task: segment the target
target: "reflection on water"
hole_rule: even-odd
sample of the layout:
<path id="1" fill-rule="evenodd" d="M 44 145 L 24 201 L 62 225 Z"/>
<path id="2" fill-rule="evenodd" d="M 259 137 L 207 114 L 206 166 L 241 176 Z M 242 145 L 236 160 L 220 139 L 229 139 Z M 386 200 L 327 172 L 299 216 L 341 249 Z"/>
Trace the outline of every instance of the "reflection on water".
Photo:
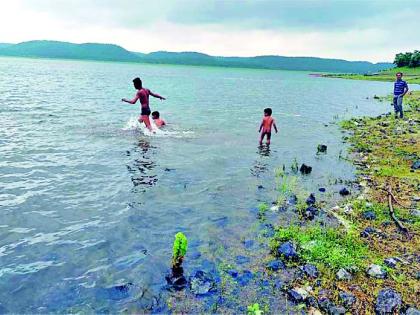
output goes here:
<path id="1" fill-rule="evenodd" d="M 140 138 L 136 146 L 130 151 L 127 151 L 127 155 L 135 158 L 127 165 L 127 169 L 131 176 L 131 180 L 134 187 L 132 192 L 145 192 L 147 187 L 155 185 L 158 180 L 157 175 L 153 173 L 157 163 L 153 161 L 152 157 L 156 151 L 156 147 L 152 146 L 148 140 L 144 138 Z"/>
<path id="2" fill-rule="evenodd" d="M 263 158 L 263 156 L 268 157 L 269 157 L 271 152 L 270 149 L 270 145 L 260 145 L 258 148 L 258 152 Z"/>

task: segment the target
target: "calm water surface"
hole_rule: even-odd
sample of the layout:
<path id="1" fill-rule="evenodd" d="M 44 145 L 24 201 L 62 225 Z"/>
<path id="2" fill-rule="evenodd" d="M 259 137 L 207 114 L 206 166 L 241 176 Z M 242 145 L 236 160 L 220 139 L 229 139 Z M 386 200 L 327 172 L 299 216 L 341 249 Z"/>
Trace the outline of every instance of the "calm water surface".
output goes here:
<path id="1" fill-rule="evenodd" d="M 335 178 L 353 179 L 353 167 L 338 158 L 340 151 L 345 152 L 339 128 L 332 121 L 356 115 L 375 115 L 388 110 L 390 105 L 373 101 L 372 95 L 388 95 L 393 85 L 389 83 L 318 78 L 300 72 L 68 61 L 0 58 L 0 312 L 62 312 L 75 311 L 116 312 L 124 309 L 134 299 L 130 294 L 117 296 L 106 290 L 116 285 L 129 282 L 139 287 L 159 291 L 165 283 L 164 276 L 170 264 L 172 240 L 176 231 L 183 231 L 191 241 L 185 269 L 204 268 L 216 263 L 213 251 L 221 244 L 240 244 L 242 235 L 255 221 L 255 207 L 262 201 L 270 202 L 276 198 L 274 169 L 283 165 L 290 166 L 294 158 L 313 166 L 313 174 L 298 181 L 309 191 L 315 191 L 322 186 L 336 196 L 337 187 L 332 184 Z M 159 110 L 169 124 L 167 131 L 153 136 L 144 135 L 133 123 L 139 111 L 138 106 L 121 103 L 120 98 L 134 96 L 131 80 L 136 76 L 142 77 L 145 86 L 166 97 L 166 101 L 151 100 L 152 110 Z M 273 134 L 271 150 L 259 150 L 257 146 L 258 135 L 257 131 L 264 107 L 271 107 L 279 129 L 279 134 Z M 328 144 L 328 155 L 316 156 L 316 146 L 320 143 Z"/>

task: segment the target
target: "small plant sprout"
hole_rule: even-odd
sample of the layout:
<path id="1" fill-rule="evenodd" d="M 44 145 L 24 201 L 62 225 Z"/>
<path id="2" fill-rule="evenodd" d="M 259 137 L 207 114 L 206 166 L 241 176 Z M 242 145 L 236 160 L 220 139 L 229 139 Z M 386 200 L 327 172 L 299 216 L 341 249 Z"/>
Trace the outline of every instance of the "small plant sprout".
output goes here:
<path id="1" fill-rule="evenodd" d="M 250 315 L 263 315 L 263 311 L 261 309 L 260 311 L 259 305 L 258 303 L 254 303 L 254 304 L 248 306 L 247 309 L 247 314 Z"/>
<path id="2" fill-rule="evenodd" d="M 299 168 L 298 163 L 296 158 L 295 157 L 292 163 L 291 168 L 292 172 L 296 174 L 298 172 Z"/>
<path id="3" fill-rule="evenodd" d="M 175 236 L 175 238 L 173 246 L 173 266 L 181 266 L 187 251 L 188 243 L 186 236 L 181 232 L 178 232 Z"/>

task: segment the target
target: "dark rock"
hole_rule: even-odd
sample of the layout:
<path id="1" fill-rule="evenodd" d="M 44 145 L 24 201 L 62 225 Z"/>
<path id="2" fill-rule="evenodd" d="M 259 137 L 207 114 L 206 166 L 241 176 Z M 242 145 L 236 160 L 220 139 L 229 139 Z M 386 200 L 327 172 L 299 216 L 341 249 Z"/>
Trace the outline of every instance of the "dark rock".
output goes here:
<path id="1" fill-rule="evenodd" d="M 253 275 L 251 271 L 245 270 L 242 275 L 241 275 L 237 277 L 237 281 L 241 286 L 245 286 L 246 285 L 253 279 Z"/>
<path id="2" fill-rule="evenodd" d="M 417 271 L 416 274 L 415 278 L 418 280 L 420 280 L 420 271 Z"/>
<path id="3" fill-rule="evenodd" d="M 323 296 L 318 299 L 318 304 L 321 310 L 328 313 L 328 310 L 335 305 L 330 301 L 330 299 L 324 296 Z"/>
<path id="4" fill-rule="evenodd" d="M 317 152 L 318 154 L 321 153 L 326 153 L 327 151 L 327 145 L 321 144 L 319 144 L 317 148 Z"/>
<path id="5" fill-rule="evenodd" d="M 308 296 L 309 295 L 307 291 L 302 288 L 292 288 L 294 289 L 289 289 L 288 292 L 287 291 L 289 297 L 293 302 L 298 303 L 305 301 Z"/>
<path id="6" fill-rule="evenodd" d="M 260 189 L 264 189 L 264 186 L 262 185 L 258 185 L 257 188 Z"/>
<path id="7" fill-rule="evenodd" d="M 229 270 L 227 272 L 232 278 L 236 278 L 238 275 L 238 271 L 237 271 L 233 269 Z"/>
<path id="8" fill-rule="evenodd" d="M 318 270 L 316 266 L 311 264 L 307 264 L 299 268 L 309 277 L 313 278 L 317 278 L 319 275 L 319 274 Z"/>
<path id="9" fill-rule="evenodd" d="M 378 295 L 377 298 L 375 306 L 375 310 L 376 314 L 381 315 L 390 314 L 394 314 L 394 312 L 399 310 L 401 306 L 402 302 L 401 297 L 397 292 L 392 289 L 388 288 L 381 290 Z"/>
<path id="10" fill-rule="evenodd" d="M 396 268 L 398 261 L 395 259 L 391 257 L 392 258 L 386 258 L 384 261 L 385 265 L 386 265 L 391 268 Z"/>
<path id="11" fill-rule="evenodd" d="M 420 160 L 415 160 L 417 161 L 414 161 L 411 167 L 411 169 L 415 170 L 420 169 Z"/>
<path id="12" fill-rule="evenodd" d="M 278 289 L 283 291 L 287 289 L 287 284 L 285 283 L 280 279 L 276 279 L 274 283 L 274 288 L 277 289 Z"/>
<path id="13" fill-rule="evenodd" d="M 178 291 L 184 289 L 187 285 L 187 281 L 183 273 L 183 268 L 181 267 L 173 267 L 172 270 L 171 274 L 165 277 L 170 290 L 174 290 Z"/>
<path id="14" fill-rule="evenodd" d="M 352 279 L 353 277 L 346 269 L 342 268 L 341 268 L 336 274 L 337 279 L 340 280 L 345 280 L 347 281 Z"/>
<path id="15" fill-rule="evenodd" d="M 305 300 L 307 306 L 309 307 L 318 308 L 318 303 L 315 297 L 311 296 L 309 296 L 306 300 L 306 302 Z"/>
<path id="16" fill-rule="evenodd" d="M 266 268 L 273 271 L 277 271 L 281 269 L 285 269 L 286 267 L 282 260 L 274 260 L 267 263 Z"/>
<path id="17" fill-rule="evenodd" d="M 310 174 L 312 171 L 312 167 L 305 164 L 302 164 L 300 168 L 300 172 L 303 174 Z"/>
<path id="18" fill-rule="evenodd" d="M 342 188 L 339 192 L 340 195 L 342 196 L 346 196 L 350 194 L 349 190 L 348 189 L 344 187 L 345 188 Z"/>
<path id="19" fill-rule="evenodd" d="M 344 307 L 340 306 L 337 306 L 333 305 L 327 310 L 329 311 L 327 311 L 329 315 L 344 315 L 346 313 L 346 309 Z"/>
<path id="20" fill-rule="evenodd" d="M 250 258 L 245 256 L 239 255 L 240 256 L 236 256 L 236 263 L 239 264 L 244 264 L 249 262 L 250 260 Z"/>
<path id="21" fill-rule="evenodd" d="M 306 203 L 308 206 L 313 205 L 315 204 L 316 200 L 315 196 L 312 192 L 309 197 L 306 199 Z"/>
<path id="22" fill-rule="evenodd" d="M 245 248 L 249 249 L 250 248 L 254 245 L 254 240 L 245 240 L 244 243 Z"/>
<path id="23" fill-rule="evenodd" d="M 326 188 L 321 187 L 320 189 L 319 187 L 319 191 L 322 192 L 326 192 Z"/>
<path id="24" fill-rule="evenodd" d="M 309 206 L 311 207 L 306 208 L 305 212 L 309 212 L 314 216 L 318 214 L 319 212 L 317 208 L 313 206 Z"/>
<path id="25" fill-rule="evenodd" d="M 376 214 L 372 211 L 371 210 L 363 212 L 362 217 L 367 220 L 375 220 L 376 218 Z"/>
<path id="26" fill-rule="evenodd" d="M 287 204 L 290 205 L 296 205 L 298 201 L 298 199 L 296 195 L 293 194 L 287 198 Z"/>
<path id="27" fill-rule="evenodd" d="M 356 301 L 356 297 L 352 294 L 347 292 L 342 291 L 338 293 L 341 300 L 343 303 L 344 307 L 348 308 L 349 310 Z"/>
<path id="28" fill-rule="evenodd" d="M 195 273 L 195 275 L 190 278 L 190 286 L 191 292 L 197 295 L 203 295 L 216 291 L 216 283 L 211 274 L 208 273 L 200 270 Z"/>
<path id="29" fill-rule="evenodd" d="M 372 277 L 379 279 L 383 279 L 387 278 L 387 272 L 384 268 L 380 266 L 375 264 L 371 264 L 367 269 L 367 271 L 366 271 L 369 276 Z"/>
<path id="30" fill-rule="evenodd" d="M 409 307 L 405 312 L 404 314 L 407 315 L 420 315 L 420 310 L 417 309 L 413 307 Z"/>
<path id="31" fill-rule="evenodd" d="M 369 237 L 371 235 L 376 233 L 376 229 L 375 229 L 371 227 L 368 227 L 364 229 L 360 234 L 361 237 Z"/>
<path id="32" fill-rule="evenodd" d="M 278 247 L 278 254 L 289 260 L 296 260 L 298 257 L 297 250 L 296 252 L 296 247 L 292 242 L 288 241 L 283 243 Z"/>

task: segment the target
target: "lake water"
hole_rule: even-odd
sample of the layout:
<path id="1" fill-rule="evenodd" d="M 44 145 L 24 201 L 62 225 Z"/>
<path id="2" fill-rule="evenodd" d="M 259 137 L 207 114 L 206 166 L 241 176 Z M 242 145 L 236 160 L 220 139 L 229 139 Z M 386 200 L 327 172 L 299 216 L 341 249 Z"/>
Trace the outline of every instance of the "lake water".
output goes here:
<path id="1" fill-rule="evenodd" d="M 189 250 L 185 263 L 185 271 L 214 268 L 248 237 L 256 216 L 255 209 L 260 202 L 271 203 L 277 196 L 274 169 L 283 165 L 288 169 L 294 160 L 314 167 L 310 176 L 297 176 L 299 183 L 308 191 L 318 191 L 318 187 L 326 187 L 332 201 L 338 197 L 335 179 L 352 180 L 354 168 L 338 156 L 346 150 L 337 120 L 356 115 L 375 115 L 390 110 L 390 104 L 373 101 L 373 95 L 386 95 L 392 91 L 392 83 L 317 78 L 301 72 L 72 61 L 0 58 L 0 312 L 28 313 L 61 312 L 116 312 L 126 309 L 141 311 L 143 306 L 138 302 L 147 287 L 153 294 L 162 291 L 170 264 L 174 233 L 182 230 L 189 238 Z M 147 136 L 134 124 L 140 106 L 120 102 L 121 97 L 132 97 L 135 93 L 130 80 L 140 75 L 146 87 L 166 97 L 166 102 L 151 98 L 151 109 L 159 111 L 169 125 L 165 132 Z M 273 136 L 270 150 L 258 148 L 258 128 L 264 107 L 271 107 L 279 129 Z M 112 293 L 112 288 L 122 283 L 132 283 L 135 292 Z M 321 143 L 328 145 L 328 154 L 316 156 L 316 146 Z M 220 247 L 225 249 L 224 253 L 216 252 Z"/>

